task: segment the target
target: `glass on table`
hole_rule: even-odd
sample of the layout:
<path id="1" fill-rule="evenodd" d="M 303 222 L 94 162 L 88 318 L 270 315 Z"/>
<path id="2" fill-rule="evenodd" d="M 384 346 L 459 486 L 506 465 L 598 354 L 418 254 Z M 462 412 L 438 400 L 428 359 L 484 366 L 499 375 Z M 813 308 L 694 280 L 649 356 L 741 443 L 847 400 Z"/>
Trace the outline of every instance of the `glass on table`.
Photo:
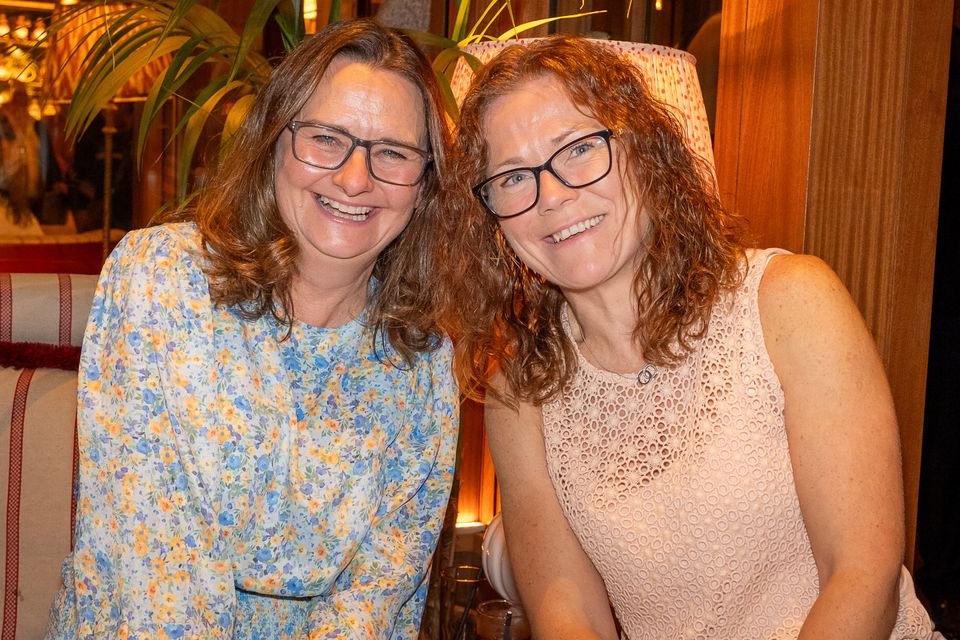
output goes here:
<path id="1" fill-rule="evenodd" d="M 476 634 L 478 639 L 491 640 L 525 640 L 530 638 L 530 628 L 524 611 L 520 605 L 503 599 L 486 601 L 478 606 L 476 614 Z"/>
<path id="2" fill-rule="evenodd" d="M 441 573 L 441 626 L 440 630 L 441 640 L 471 640 L 476 637 L 471 613 L 482 576 L 482 571 L 479 566 L 469 565 L 454 565 L 443 569 Z"/>

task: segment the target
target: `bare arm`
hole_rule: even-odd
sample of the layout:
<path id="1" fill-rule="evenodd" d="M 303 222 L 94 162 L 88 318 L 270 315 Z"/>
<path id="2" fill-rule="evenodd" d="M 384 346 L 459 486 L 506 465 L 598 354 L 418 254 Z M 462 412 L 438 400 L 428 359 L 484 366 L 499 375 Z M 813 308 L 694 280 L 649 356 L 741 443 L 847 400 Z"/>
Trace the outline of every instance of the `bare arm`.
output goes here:
<path id="1" fill-rule="evenodd" d="M 559 504 L 546 467 L 540 408 L 522 404 L 516 411 L 488 397 L 485 409 L 485 418 L 490 448 L 501 488 L 504 525 L 510 556 L 511 563 L 524 606 L 530 618 L 534 638 L 590 640 L 613 640 L 617 637 L 604 583 L 569 527 Z"/>
<path id="2" fill-rule="evenodd" d="M 820 581 L 820 594 L 801 629 L 800 639 L 888 639 L 892 630 L 898 605 L 898 580 L 904 543 L 902 489 L 898 432 L 892 399 L 877 351 L 854 303 L 835 274 L 821 260 L 807 256 L 774 257 L 763 278 L 760 291 L 760 311 L 766 345 L 784 390 L 786 427 L 795 482 Z"/>

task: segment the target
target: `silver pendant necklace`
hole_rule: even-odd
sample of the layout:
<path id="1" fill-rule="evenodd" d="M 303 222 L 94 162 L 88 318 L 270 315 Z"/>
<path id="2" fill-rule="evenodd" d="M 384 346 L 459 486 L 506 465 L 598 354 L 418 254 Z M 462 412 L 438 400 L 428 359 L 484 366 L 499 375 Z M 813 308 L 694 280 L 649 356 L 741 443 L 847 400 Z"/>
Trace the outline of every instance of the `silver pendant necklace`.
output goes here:
<path id="1" fill-rule="evenodd" d="M 636 378 L 637 382 L 641 385 L 646 385 L 652 380 L 656 372 L 656 368 L 651 364 L 648 363 L 637 373 Z"/>

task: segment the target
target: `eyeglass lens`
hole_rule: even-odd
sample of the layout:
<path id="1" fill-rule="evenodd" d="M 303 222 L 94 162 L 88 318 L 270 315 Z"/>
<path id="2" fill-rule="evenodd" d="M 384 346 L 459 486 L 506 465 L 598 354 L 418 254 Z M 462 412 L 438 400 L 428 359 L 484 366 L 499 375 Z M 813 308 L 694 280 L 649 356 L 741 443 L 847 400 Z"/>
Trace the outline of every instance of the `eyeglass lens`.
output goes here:
<path id="1" fill-rule="evenodd" d="M 542 168 L 524 168 L 499 174 L 481 185 L 480 195 L 491 212 L 500 217 L 516 215 L 532 208 L 538 200 L 540 173 L 545 170 L 554 175 L 568 187 L 575 188 L 586 186 L 604 177 L 610 168 L 611 162 L 610 148 L 606 136 L 598 134 L 576 140 L 556 152 Z"/>
<path id="2" fill-rule="evenodd" d="M 339 168 L 348 158 L 357 146 L 367 147 L 368 168 L 373 177 L 384 182 L 401 185 L 414 185 L 420 180 L 428 160 L 425 155 L 410 147 L 386 142 L 370 141 L 355 138 L 339 130 L 318 125 L 298 124 L 293 127 L 293 153 L 298 160 L 318 168 L 333 169 Z"/>

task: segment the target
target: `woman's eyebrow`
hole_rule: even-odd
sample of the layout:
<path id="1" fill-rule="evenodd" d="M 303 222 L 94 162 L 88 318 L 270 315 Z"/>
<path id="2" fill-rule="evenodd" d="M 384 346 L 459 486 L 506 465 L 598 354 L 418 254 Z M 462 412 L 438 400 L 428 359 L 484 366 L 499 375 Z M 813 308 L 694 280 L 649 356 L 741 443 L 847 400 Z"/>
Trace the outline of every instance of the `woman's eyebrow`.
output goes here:
<path id="1" fill-rule="evenodd" d="M 566 141 L 585 128 L 579 126 L 570 128 L 561 132 L 548 140 L 554 148 L 550 155 L 562 148 Z M 493 175 L 508 167 L 523 168 L 537 165 L 523 165 L 521 157 L 514 156 L 501 161 L 494 165 L 490 165 L 490 175 Z"/>
<path id="2" fill-rule="evenodd" d="M 423 150 L 420 142 L 416 141 L 413 142 L 405 141 L 390 137 L 376 138 L 367 139 L 359 136 L 354 136 L 360 139 L 373 142 L 383 142 L 391 144 L 395 144 Z M 347 134 L 353 136 L 354 134 L 346 128 L 317 120 L 311 119 L 298 119 L 296 120 L 308 125 L 322 127 Z M 424 144 L 429 148 L 429 139 Z"/>

